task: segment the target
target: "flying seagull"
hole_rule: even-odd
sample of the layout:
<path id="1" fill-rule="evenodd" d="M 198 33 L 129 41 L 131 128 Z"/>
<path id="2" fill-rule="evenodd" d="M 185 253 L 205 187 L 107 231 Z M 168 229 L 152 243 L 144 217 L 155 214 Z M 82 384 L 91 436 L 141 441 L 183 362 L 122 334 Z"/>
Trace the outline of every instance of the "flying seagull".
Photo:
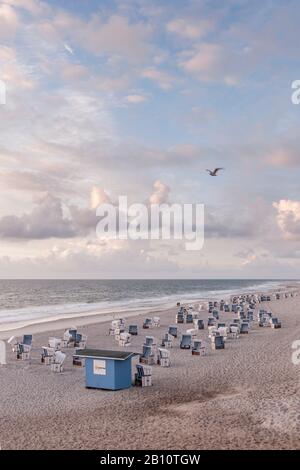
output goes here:
<path id="1" fill-rule="evenodd" d="M 208 171 L 211 177 L 212 176 L 217 176 L 218 171 L 220 170 L 224 170 L 224 168 L 215 168 L 213 171 L 208 169 L 205 171 Z"/>

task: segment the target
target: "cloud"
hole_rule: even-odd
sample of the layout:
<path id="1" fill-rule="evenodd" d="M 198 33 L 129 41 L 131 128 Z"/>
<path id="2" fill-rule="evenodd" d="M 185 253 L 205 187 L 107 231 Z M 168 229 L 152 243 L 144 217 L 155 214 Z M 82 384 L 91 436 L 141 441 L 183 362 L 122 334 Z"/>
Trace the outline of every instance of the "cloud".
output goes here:
<path id="1" fill-rule="evenodd" d="M 63 36 L 66 30 L 70 32 L 73 42 L 76 42 L 78 47 L 91 53 L 97 56 L 108 55 L 118 55 L 130 61 L 139 61 L 143 62 L 150 51 L 148 40 L 151 30 L 149 26 L 143 22 L 130 22 L 127 17 L 114 14 L 109 17 L 105 22 L 100 15 L 95 14 L 87 21 L 63 12 L 56 14 L 52 23 L 53 27 Z"/>
<path id="2" fill-rule="evenodd" d="M 166 28 L 168 32 L 173 33 L 184 38 L 191 39 L 196 39 L 204 36 L 213 29 L 213 24 L 212 20 L 205 19 L 177 18 L 167 23 Z"/>
<path id="3" fill-rule="evenodd" d="M 72 55 L 74 55 L 74 51 L 73 50 L 69 45 L 65 43 L 64 46 L 65 50 Z"/>
<path id="4" fill-rule="evenodd" d="M 157 83 L 161 89 L 167 91 L 171 89 L 173 85 L 174 79 L 170 74 L 164 71 L 159 70 L 155 68 L 149 68 L 144 70 L 143 70 L 141 75 L 142 77 L 153 81 Z"/>
<path id="5" fill-rule="evenodd" d="M 166 185 L 159 180 L 156 180 L 153 185 L 154 190 L 152 194 L 150 195 L 149 199 L 149 203 L 152 204 L 162 204 L 168 202 L 168 198 L 170 191 L 170 187 Z"/>
<path id="6" fill-rule="evenodd" d="M 277 214 L 276 218 L 278 226 L 283 234 L 284 238 L 289 239 L 300 239 L 300 201 L 287 200 L 283 199 L 278 202 L 273 202 L 273 207 L 277 210 Z"/>
<path id="7" fill-rule="evenodd" d="M 62 203 L 58 198 L 48 194 L 48 195 L 39 201 L 32 211 L 21 216 L 5 216 L 0 219 L 0 235 L 2 238 L 19 239 L 42 239 L 54 237 L 61 238 L 71 237 L 75 235 L 70 221 L 64 217 Z"/>
<path id="8" fill-rule="evenodd" d="M 146 97 L 142 95 L 137 94 L 133 94 L 125 97 L 125 101 L 128 103 L 133 104 L 139 104 L 146 101 Z"/>
<path id="9" fill-rule="evenodd" d="M 221 46 L 217 44 L 207 43 L 201 43 L 193 53 L 189 53 L 189 57 L 182 60 L 180 64 L 183 69 L 187 72 L 191 73 L 196 76 L 200 79 L 207 80 L 214 78 L 215 79 L 219 74 L 224 55 L 223 51 Z"/>
<path id="10" fill-rule="evenodd" d="M 15 34 L 17 30 L 18 26 L 18 16 L 14 8 L 13 8 L 9 5 L 5 3 L 1 3 L 0 6 L 0 39 L 7 39 L 12 38 Z"/>
<path id="11" fill-rule="evenodd" d="M 298 145 L 286 144 L 288 145 L 280 145 L 279 147 L 272 150 L 263 157 L 265 163 L 279 168 L 286 167 L 292 167 L 300 165 L 300 154 L 299 150 Z"/>
<path id="12" fill-rule="evenodd" d="M 49 13 L 50 9 L 49 5 L 44 1 L 38 0 L 5 0 L 5 4 L 6 3 L 16 8 L 22 9 L 25 10 L 31 14 L 35 16 L 40 16 L 44 14 Z"/>
<path id="13" fill-rule="evenodd" d="M 95 209 L 100 205 L 104 203 L 111 203 L 111 199 L 110 198 L 104 189 L 96 186 L 93 186 L 91 191 L 90 202 L 91 209 Z"/>
<path id="14" fill-rule="evenodd" d="M 53 238 L 62 238 L 66 239 L 86 235 L 96 228 L 97 218 L 94 210 L 87 208 L 83 208 L 73 205 L 63 204 L 61 199 L 48 193 L 43 197 L 37 200 L 32 210 L 20 216 L 10 215 L 3 216 L 0 220 L 0 237 L 4 239 L 21 240 L 41 240 Z M 95 199 L 95 190 L 92 193 Z M 99 199 L 100 189 L 98 192 L 98 201 Z"/>

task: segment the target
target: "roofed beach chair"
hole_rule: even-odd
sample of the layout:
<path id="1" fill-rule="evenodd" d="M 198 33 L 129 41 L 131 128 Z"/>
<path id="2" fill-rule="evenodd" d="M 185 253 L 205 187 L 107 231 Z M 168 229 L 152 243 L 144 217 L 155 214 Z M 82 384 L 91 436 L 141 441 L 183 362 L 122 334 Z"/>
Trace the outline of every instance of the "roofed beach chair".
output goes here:
<path id="1" fill-rule="evenodd" d="M 118 342 L 119 346 L 126 347 L 124 346 L 129 346 L 131 343 L 131 336 L 130 334 L 126 332 L 122 332 L 120 335 L 119 341 Z"/>
<path id="2" fill-rule="evenodd" d="M 158 349 L 158 364 L 163 367 L 169 367 L 170 365 L 170 353 L 167 349 L 159 348 Z"/>
<path id="3" fill-rule="evenodd" d="M 75 343 L 77 331 L 77 329 L 73 328 L 68 328 L 64 333 L 62 343 L 62 347 L 73 347 Z"/>
<path id="4" fill-rule="evenodd" d="M 5 365 L 7 364 L 6 359 L 6 342 L 4 340 L 0 340 L 0 365 Z"/>
<path id="5" fill-rule="evenodd" d="M 195 329 L 196 327 L 199 331 L 200 330 L 204 329 L 204 321 L 201 319 L 194 319 L 194 323 Z"/>
<path id="6" fill-rule="evenodd" d="M 254 314 L 252 310 L 249 311 L 248 309 L 247 316 L 247 320 L 252 322 L 254 319 Z"/>
<path id="7" fill-rule="evenodd" d="M 240 334 L 248 334 L 249 332 L 249 324 L 246 322 L 242 322 L 240 326 Z"/>
<path id="8" fill-rule="evenodd" d="M 209 317 L 208 320 L 207 324 L 209 328 L 209 326 L 215 326 L 216 324 L 216 319 L 213 317 Z"/>
<path id="9" fill-rule="evenodd" d="M 147 329 L 152 328 L 153 325 L 152 320 L 151 318 L 146 318 L 143 323 L 143 329 Z"/>
<path id="10" fill-rule="evenodd" d="M 48 347 L 44 346 L 43 348 L 42 346 L 41 362 L 46 365 L 50 365 L 53 362 L 54 358 L 55 349 L 52 347 Z"/>
<path id="11" fill-rule="evenodd" d="M 86 348 L 87 339 L 87 335 L 82 334 L 78 333 L 77 333 L 75 337 L 75 341 L 74 346 L 75 348 L 84 349 Z"/>
<path id="12" fill-rule="evenodd" d="M 138 326 L 136 325 L 129 325 L 128 331 L 130 335 L 138 335 Z"/>
<path id="13" fill-rule="evenodd" d="M 66 357 L 66 354 L 61 351 L 56 351 L 54 354 L 53 362 L 51 364 L 51 371 L 61 373 L 63 370 L 63 365 L 65 361 Z"/>
<path id="14" fill-rule="evenodd" d="M 156 347 L 157 343 L 156 338 L 152 336 L 146 336 L 145 339 L 145 343 L 147 346 Z"/>
<path id="15" fill-rule="evenodd" d="M 188 312 L 186 316 L 186 323 L 193 323 L 193 314 L 190 312 Z"/>
<path id="16" fill-rule="evenodd" d="M 225 313 L 229 313 L 230 312 L 230 308 L 228 303 L 225 303 L 224 306 L 224 311 Z"/>
<path id="17" fill-rule="evenodd" d="M 277 317 L 273 317 L 270 319 L 271 327 L 271 328 L 276 329 L 281 328 L 281 323 L 278 319 Z"/>
<path id="18" fill-rule="evenodd" d="M 216 350 L 217 349 L 223 349 L 225 348 L 225 344 L 224 339 L 223 337 L 219 335 L 215 335 L 213 338 L 212 345 L 212 349 Z"/>
<path id="19" fill-rule="evenodd" d="M 155 327 L 159 327 L 160 325 L 160 317 L 156 316 L 154 316 L 153 319 L 153 326 Z"/>
<path id="20" fill-rule="evenodd" d="M 217 320 L 219 319 L 219 314 L 218 310 L 214 309 L 212 312 L 212 316 Z"/>
<path id="21" fill-rule="evenodd" d="M 180 347 L 180 349 L 189 349 L 191 348 L 192 340 L 192 336 L 189 334 L 183 334 L 181 338 Z"/>
<path id="22" fill-rule="evenodd" d="M 175 338 L 177 338 L 178 333 L 178 329 L 177 326 L 169 326 L 168 333 L 174 337 Z"/>
<path id="23" fill-rule="evenodd" d="M 192 355 L 205 356 L 206 354 L 206 347 L 204 343 L 200 340 L 199 339 L 195 339 L 193 342 L 192 349 Z"/>
<path id="24" fill-rule="evenodd" d="M 216 333 L 217 329 L 218 328 L 214 325 L 210 326 L 208 326 L 208 334 L 209 338 L 213 338 L 211 337 Z"/>
<path id="25" fill-rule="evenodd" d="M 176 316 L 176 319 L 175 320 L 177 324 L 181 324 L 184 323 L 184 313 L 182 312 L 178 312 Z"/>
<path id="26" fill-rule="evenodd" d="M 228 334 L 229 338 L 234 339 L 238 339 L 239 335 L 239 326 L 237 324 L 233 323 L 234 324 L 230 324 L 229 328 L 229 332 Z"/>
<path id="27" fill-rule="evenodd" d="M 224 340 L 225 341 L 226 341 L 228 332 L 228 329 L 225 324 L 220 324 L 223 326 L 218 326 L 217 331 L 219 332 L 220 336 L 223 336 Z"/>
<path id="28" fill-rule="evenodd" d="M 16 354 L 16 358 L 18 359 L 25 360 L 29 360 L 30 358 L 30 354 L 32 346 L 32 339 L 33 339 L 32 335 L 27 334 L 23 336 L 22 342 L 18 342 L 14 345 L 13 350 Z"/>
<path id="29" fill-rule="evenodd" d="M 162 344 L 161 342 L 162 347 L 169 348 L 173 347 L 172 346 L 173 340 L 174 337 L 170 334 L 168 333 L 167 332 L 162 340 Z"/>
<path id="30" fill-rule="evenodd" d="M 143 352 L 140 357 L 140 362 L 143 364 L 151 365 L 155 363 L 155 356 L 153 348 L 151 346 L 143 344 Z"/>
<path id="31" fill-rule="evenodd" d="M 29 360 L 30 358 L 30 350 L 26 349 L 25 345 L 21 344 L 23 343 L 18 343 L 16 347 L 16 358 L 18 359 L 25 360 Z"/>
<path id="32" fill-rule="evenodd" d="M 60 338 L 50 337 L 49 336 L 48 345 L 49 343 L 49 348 L 53 348 L 55 350 L 59 350 L 61 349 L 61 345 L 62 341 Z"/>
<path id="33" fill-rule="evenodd" d="M 145 364 L 136 364 L 137 373 L 135 375 L 135 385 L 144 387 L 147 386 L 151 386 L 152 384 L 152 367 L 144 365 Z"/>

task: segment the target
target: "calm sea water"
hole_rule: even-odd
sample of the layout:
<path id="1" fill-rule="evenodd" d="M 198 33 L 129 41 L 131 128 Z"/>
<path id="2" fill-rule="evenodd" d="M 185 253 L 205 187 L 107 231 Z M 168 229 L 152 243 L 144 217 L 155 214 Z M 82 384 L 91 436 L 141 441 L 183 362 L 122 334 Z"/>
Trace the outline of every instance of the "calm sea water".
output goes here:
<path id="1" fill-rule="evenodd" d="M 265 290 L 278 286 L 283 281 L 265 280 L 0 280 L 0 324 L 13 322 L 44 319 L 57 316 L 96 311 L 106 313 L 139 310 L 151 310 L 171 306 L 178 300 L 189 302 L 200 299 L 207 299 L 213 297 L 224 297 L 236 292 L 256 290 Z"/>

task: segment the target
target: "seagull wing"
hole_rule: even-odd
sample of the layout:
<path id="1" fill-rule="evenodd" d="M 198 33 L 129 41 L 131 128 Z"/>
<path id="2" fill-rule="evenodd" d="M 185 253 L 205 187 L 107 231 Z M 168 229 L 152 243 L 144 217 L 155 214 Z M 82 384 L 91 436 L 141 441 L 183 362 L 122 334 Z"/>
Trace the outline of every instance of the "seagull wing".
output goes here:
<path id="1" fill-rule="evenodd" d="M 224 168 L 220 167 L 219 168 L 215 168 L 215 171 L 214 169 L 213 173 L 215 176 L 219 170 L 224 170 Z"/>

